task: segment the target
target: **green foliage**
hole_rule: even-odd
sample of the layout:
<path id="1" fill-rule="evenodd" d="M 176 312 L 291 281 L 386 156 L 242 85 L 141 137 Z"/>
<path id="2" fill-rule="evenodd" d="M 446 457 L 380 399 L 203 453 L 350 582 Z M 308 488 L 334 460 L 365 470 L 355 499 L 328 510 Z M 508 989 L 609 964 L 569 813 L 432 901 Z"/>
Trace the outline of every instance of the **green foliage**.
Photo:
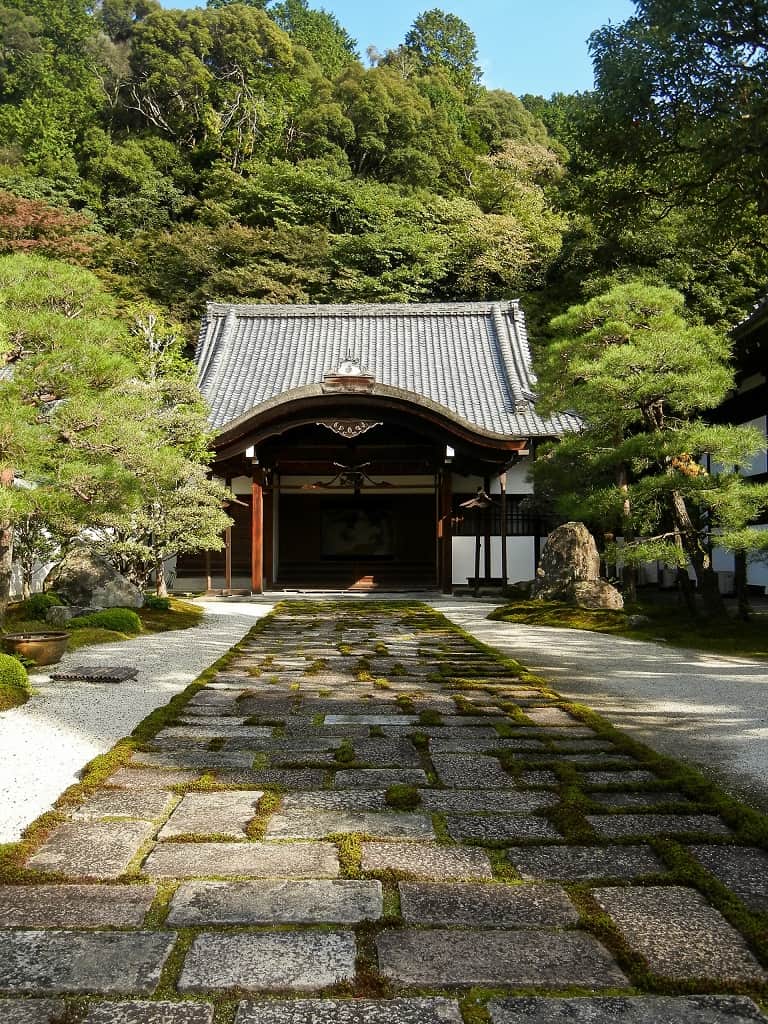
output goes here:
<path id="1" fill-rule="evenodd" d="M 21 662 L 16 658 L 10 655 L 4 653 L 0 653 L 0 689 L 5 688 L 17 690 L 25 693 L 29 693 L 29 686 L 27 672 Z"/>
<path id="2" fill-rule="evenodd" d="M 395 809 L 403 811 L 411 811 L 416 809 L 421 803 L 421 797 L 419 789 L 417 787 L 404 784 L 394 784 L 387 789 L 385 795 L 385 801 L 387 805 Z"/>
<path id="3" fill-rule="evenodd" d="M 166 611 L 170 609 L 171 605 L 171 599 L 167 597 L 159 597 L 153 594 L 144 594 L 144 607 L 153 610 Z"/>
<path id="4" fill-rule="evenodd" d="M 432 9 L 417 16 L 405 39 L 405 49 L 416 57 L 424 68 L 444 70 L 453 81 L 466 92 L 479 81 L 482 73 L 477 61 L 477 42 L 474 34 L 468 25 L 457 16 L 438 9 Z"/>
<path id="5" fill-rule="evenodd" d="M 142 633 L 142 624 L 138 615 L 134 610 L 126 608 L 108 608 L 103 610 L 74 618 L 69 621 L 68 626 L 73 629 L 78 629 L 82 627 L 94 627 L 118 632 L 130 635 Z"/>
<path id="6" fill-rule="evenodd" d="M 57 594 L 49 592 L 35 594 L 21 603 L 19 609 L 19 613 L 23 618 L 44 620 L 48 609 L 55 606 L 59 606 L 63 603 Z"/>
<path id="7" fill-rule="evenodd" d="M 552 320 L 553 341 L 539 361 L 543 408 L 567 408 L 577 413 L 585 423 L 581 433 L 568 436 L 535 465 L 534 474 L 542 493 L 553 496 L 564 514 L 585 519 L 625 538 L 619 554 L 625 563 L 657 558 L 671 565 L 691 564 L 711 612 L 721 608 L 708 550 L 709 540 L 727 548 L 742 545 L 748 550 L 763 549 L 767 543 L 761 532 L 746 527 L 768 504 L 768 486 L 749 483 L 734 469 L 764 447 L 764 437 L 750 428 L 706 425 L 697 414 L 718 404 L 733 384 L 728 341 L 721 333 L 686 321 L 683 296 L 671 290 L 633 283 L 616 287 Z M 609 549 L 607 557 L 616 559 L 619 553 Z"/>

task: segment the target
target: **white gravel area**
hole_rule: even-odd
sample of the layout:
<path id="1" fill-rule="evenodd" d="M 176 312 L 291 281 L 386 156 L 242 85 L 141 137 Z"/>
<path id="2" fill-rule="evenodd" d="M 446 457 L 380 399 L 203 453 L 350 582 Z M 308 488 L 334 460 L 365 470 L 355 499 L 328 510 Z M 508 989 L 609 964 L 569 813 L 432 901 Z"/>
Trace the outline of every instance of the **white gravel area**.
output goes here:
<path id="1" fill-rule="evenodd" d="M 562 696 L 584 703 L 658 752 L 684 760 L 713 777 L 725 788 L 755 806 L 768 812 L 768 663 L 751 658 L 682 649 L 663 643 L 644 642 L 594 632 L 489 621 L 485 616 L 500 603 L 449 598 L 429 600 L 432 605 L 483 642 L 524 663 L 550 681 Z"/>
<path id="2" fill-rule="evenodd" d="M 83 648 L 65 656 L 56 668 L 105 665 L 138 668 L 138 678 L 120 684 L 51 681 L 49 675 L 37 674 L 30 677 L 37 692 L 25 705 L 0 714 L 0 842 L 18 841 L 24 828 L 47 810 L 67 787 L 76 782 L 84 765 L 95 756 L 105 753 L 155 709 L 166 704 L 238 641 L 274 606 L 274 602 L 199 602 L 205 610 L 201 625 L 189 629 L 141 637 L 128 641 Z"/>

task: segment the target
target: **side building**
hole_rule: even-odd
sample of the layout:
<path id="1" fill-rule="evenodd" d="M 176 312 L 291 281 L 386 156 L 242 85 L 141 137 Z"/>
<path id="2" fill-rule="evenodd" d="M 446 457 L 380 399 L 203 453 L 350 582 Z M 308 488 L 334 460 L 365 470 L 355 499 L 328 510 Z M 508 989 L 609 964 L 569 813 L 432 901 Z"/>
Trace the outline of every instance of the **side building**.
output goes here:
<path id="1" fill-rule="evenodd" d="M 527 468 L 538 443 L 578 429 L 578 420 L 569 414 L 545 419 L 537 414 L 524 316 L 517 301 L 456 304 L 289 306 L 208 304 L 196 351 L 200 389 L 208 403 L 215 432 L 215 473 L 235 494 L 225 551 L 180 559 L 176 570 L 179 588 L 258 592 L 275 589 L 450 589 L 473 578 L 514 581 L 533 578 L 543 531 L 529 507 L 531 490 Z"/>

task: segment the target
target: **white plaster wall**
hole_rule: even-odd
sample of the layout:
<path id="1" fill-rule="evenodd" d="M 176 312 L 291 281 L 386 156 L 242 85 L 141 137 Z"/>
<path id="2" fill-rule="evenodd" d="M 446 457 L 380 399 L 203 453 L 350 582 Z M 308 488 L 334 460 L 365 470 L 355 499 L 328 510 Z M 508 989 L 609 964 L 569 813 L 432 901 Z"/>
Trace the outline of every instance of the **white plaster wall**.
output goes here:
<path id="1" fill-rule="evenodd" d="M 528 479 L 529 471 L 529 463 L 525 460 L 511 467 L 507 472 L 506 490 L 509 495 L 533 493 L 533 483 Z M 461 475 L 452 473 L 452 490 L 454 494 L 472 494 L 484 485 L 483 477 L 475 475 Z M 490 493 L 496 495 L 501 493 L 498 476 L 492 477 L 491 482 Z"/>
<path id="2" fill-rule="evenodd" d="M 534 537 L 507 537 L 506 541 L 507 551 L 507 578 L 510 583 L 529 580 L 535 576 Z M 453 564 L 452 579 L 453 584 L 467 584 L 467 577 L 474 577 L 475 537 L 454 537 L 452 543 Z M 496 578 L 501 578 L 501 537 L 491 537 L 491 575 Z M 481 537 L 480 552 L 480 575 L 484 575 L 485 540 Z"/>

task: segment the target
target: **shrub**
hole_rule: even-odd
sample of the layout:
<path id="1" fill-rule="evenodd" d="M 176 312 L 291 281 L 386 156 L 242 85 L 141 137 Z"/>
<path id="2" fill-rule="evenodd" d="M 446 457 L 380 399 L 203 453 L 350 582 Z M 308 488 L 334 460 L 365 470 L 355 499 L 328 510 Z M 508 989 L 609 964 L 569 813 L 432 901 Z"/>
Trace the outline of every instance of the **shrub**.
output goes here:
<path id="1" fill-rule="evenodd" d="M 6 687 L 23 692 L 25 694 L 29 692 L 29 683 L 26 669 L 18 659 L 10 655 L 0 653 L 0 687 Z"/>
<path id="2" fill-rule="evenodd" d="M 144 607 L 147 609 L 165 611 L 170 610 L 171 606 L 171 599 L 168 597 L 161 597 L 151 594 L 144 594 Z"/>
<path id="3" fill-rule="evenodd" d="M 385 795 L 385 801 L 387 805 L 396 809 L 404 811 L 409 811 L 413 810 L 420 805 L 421 799 L 421 795 L 417 787 L 411 785 L 401 784 L 394 784 L 387 789 Z"/>
<path id="4" fill-rule="evenodd" d="M 110 608 L 71 619 L 68 624 L 68 628 L 93 627 L 115 631 L 127 634 L 139 634 L 142 630 L 141 620 L 134 610 L 126 608 Z"/>
<path id="5" fill-rule="evenodd" d="M 48 609 L 55 606 L 59 606 L 63 603 L 57 594 L 50 592 L 38 593 L 33 595 L 21 603 L 19 607 L 19 611 L 22 618 L 35 620 L 39 619 L 44 620 Z"/>

